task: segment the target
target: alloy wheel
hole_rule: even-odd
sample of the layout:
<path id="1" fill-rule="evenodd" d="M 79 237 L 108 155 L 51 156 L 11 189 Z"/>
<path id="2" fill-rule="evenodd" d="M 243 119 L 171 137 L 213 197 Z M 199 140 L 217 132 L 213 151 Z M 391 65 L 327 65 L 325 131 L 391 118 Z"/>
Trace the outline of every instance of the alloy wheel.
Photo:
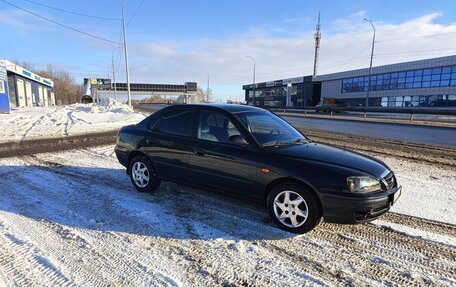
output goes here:
<path id="1" fill-rule="evenodd" d="M 147 167 L 144 163 L 140 162 L 135 162 L 133 165 L 132 169 L 132 173 L 133 179 L 135 183 L 137 186 L 142 188 L 146 186 L 149 182 L 150 178 L 150 173 Z"/>
<path id="2" fill-rule="evenodd" d="M 296 192 L 289 190 L 284 190 L 277 195 L 274 200 L 273 205 L 274 213 L 277 219 L 284 225 L 288 227 L 295 228 L 302 226 L 306 221 L 308 217 L 308 207 L 306 202 L 302 196 Z"/>

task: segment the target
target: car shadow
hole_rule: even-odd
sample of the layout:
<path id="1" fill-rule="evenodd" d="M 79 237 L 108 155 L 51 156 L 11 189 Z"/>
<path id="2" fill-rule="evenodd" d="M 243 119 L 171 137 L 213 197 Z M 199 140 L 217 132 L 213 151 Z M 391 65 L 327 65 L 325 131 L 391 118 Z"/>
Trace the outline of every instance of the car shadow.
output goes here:
<path id="1" fill-rule="evenodd" d="M 129 178 L 123 169 L 68 166 L 53 163 L 42 165 L 0 165 L 0 211 L 26 217 L 32 221 L 43 221 L 73 227 L 106 232 L 118 232 L 149 236 L 180 239 L 211 239 L 222 238 L 236 240 L 282 239 L 297 236 L 278 229 L 271 220 L 264 207 L 220 194 L 171 183 L 163 182 L 158 190 L 149 194 L 136 192 Z"/>

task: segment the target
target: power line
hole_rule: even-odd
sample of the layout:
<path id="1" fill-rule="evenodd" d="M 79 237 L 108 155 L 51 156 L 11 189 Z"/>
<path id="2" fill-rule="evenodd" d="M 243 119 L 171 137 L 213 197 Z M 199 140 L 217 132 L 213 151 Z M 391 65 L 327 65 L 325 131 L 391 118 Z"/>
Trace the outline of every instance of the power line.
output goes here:
<path id="1" fill-rule="evenodd" d="M 370 43 L 368 46 L 364 48 L 360 51 L 353 57 L 349 59 L 321 65 L 318 67 L 325 69 L 329 67 L 336 67 L 347 64 L 348 63 L 356 59 L 361 60 L 359 59 L 364 59 L 369 57 L 371 56 L 366 56 L 356 57 L 366 49 L 372 45 Z M 274 72 L 264 73 L 258 73 L 256 74 L 260 76 L 275 75 L 280 75 L 295 72 L 301 72 L 305 69 L 309 69 L 313 67 L 311 66 L 305 66 L 307 67 L 296 68 L 298 69 L 283 70 Z"/>
<path id="2" fill-rule="evenodd" d="M 119 39 L 119 46 L 114 49 L 118 50 L 116 58 L 117 57 L 118 57 L 117 62 L 118 62 L 115 71 L 117 73 L 120 67 L 122 57 L 123 53 L 122 45 L 123 47 L 122 38 L 122 24 L 120 28 Z"/>
<path id="3" fill-rule="evenodd" d="M 326 70 L 329 68 L 339 68 L 349 63 L 354 62 L 358 62 L 365 59 L 371 56 L 363 56 L 357 57 L 373 44 L 370 44 L 362 49 L 351 58 L 346 60 L 320 65 L 320 69 Z M 436 52 L 441 51 L 456 50 L 456 48 L 443 48 L 441 49 L 437 49 L 408 51 L 392 53 L 384 53 L 374 54 L 374 58 L 387 58 L 392 57 L 396 55 L 401 55 L 405 54 L 407 55 L 414 54 L 414 56 L 419 55 L 426 55 L 430 53 L 422 53 L 425 52 Z M 302 67 L 302 68 L 286 70 L 279 71 L 266 73 L 257 73 L 258 76 L 264 76 L 273 75 L 276 77 L 290 73 L 303 71 L 304 69 L 308 69 L 313 68 L 310 66 Z"/>
<path id="4" fill-rule="evenodd" d="M 68 29 L 91 37 L 100 40 L 118 45 L 121 43 L 119 43 L 111 40 L 98 36 L 91 34 L 75 28 L 69 26 L 55 21 L 46 17 L 40 15 L 31 11 L 16 5 L 5 0 L 0 0 L 0 1 L 30 14 L 42 19 L 50 22 L 57 25 Z"/>
<path id="5" fill-rule="evenodd" d="M 447 35 L 456 34 L 456 32 L 448 32 L 446 33 L 431 34 L 425 35 L 416 36 L 397 38 L 388 39 L 377 41 L 375 42 L 378 43 L 394 41 L 399 41 L 404 40 L 421 38 L 430 37 L 444 36 Z"/>
<path id="6" fill-rule="evenodd" d="M 106 20 L 120 21 L 121 19 L 105 17 L 98 16 L 85 14 L 77 12 L 65 10 L 63 9 L 47 5 L 37 2 L 29 0 L 22 0 L 31 3 L 51 9 L 67 13 L 85 17 L 93 18 L 97 19 Z"/>
<path id="7" fill-rule="evenodd" d="M 141 0 L 141 1 L 137 7 L 133 14 L 127 23 L 127 27 L 136 15 L 142 5 L 144 1 L 145 0 Z"/>
<path id="8" fill-rule="evenodd" d="M 409 54 L 414 53 L 431 52 L 445 51 L 452 50 L 456 50 L 456 48 L 439 48 L 441 49 L 436 49 L 420 50 L 408 51 L 389 53 L 384 53 L 376 54 L 376 56 L 396 55 Z"/>
<path id="9" fill-rule="evenodd" d="M 123 54 L 123 50 L 119 45 L 118 49 L 121 50 L 118 53 L 118 57 L 116 71 L 117 73 L 119 70 Z"/>
<path id="10" fill-rule="evenodd" d="M 335 68 L 339 68 L 344 66 L 350 62 L 351 62 L 356 59 L 359 59 L 366 57 L 367 56 L 360 57 L 358 58 L 358 56 L 368 48 L 372 46 L 372 44 L 370 44 L 368 45 L 357 53 L 351 58 L 340 65 L 335 66 Z"/>

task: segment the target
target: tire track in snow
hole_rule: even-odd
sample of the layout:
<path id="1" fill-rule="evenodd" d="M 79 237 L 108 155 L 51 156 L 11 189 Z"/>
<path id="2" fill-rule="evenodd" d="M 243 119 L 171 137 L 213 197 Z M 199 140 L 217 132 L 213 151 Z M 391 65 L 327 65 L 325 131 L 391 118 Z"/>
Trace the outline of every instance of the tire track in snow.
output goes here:
<path id="1" fill-rule="evenodd" d="M 110 265 L 116 266 L 116 270 L 121 274 L 125 275 L 128 274 L 128 282 L 114 280 L 116 284 L 127 284 L 133 286 L 138 286 L 143 284 L 146 279 L 141 271 L 133 268 L 136 264 L 134 260 L 130 260 L 125 252 L 118 254 L 117 250 L 125 249 L 120 247 L 119 249 L 113 248 L 114 242 L 110 242 L 103 235 L 89 241 L 93 244 L 87 244 L 90 248 L 88 256 L 98 258 L 97 262 L 101 261 L 100 265 L 94 263 L 91 268 L 100 270 L 102 274 L 109 274 Z M 92 204 L 96 206 L 107 206 L 111 208 L 101 210 L 103 216 L 112 217 L 124 223 L 136 224 L 134 218 L 128 217 L 118 212 L 119 210 L 111 198 L 106 198 L 93 193 L 94 187 L 92 184 L 88 184 L 79 178 L 80 182 L 77 186 L 80 192 L 85 193 L 84 204 Z M 69 177 L 53 171 L 61 167 L 59 164 L 48 165 L 44 170 L 42 166 L 36 166 L 39 161 L 29 157 L 26 161 L 30 164 L 35 164 L 34 168 L 42 169 L 42 171 L 56 173 L 63 181 Z M 50 198 L 54 202 L 61 206 L 62 210 L 68 209 L 83 208 L 83 204 L 74 206 L 67 205 L 63 202 L 59 202 L 59 197 L 64 195 L 66 201 L 78 201 L 77 197 L 73 197 L 69 194 L 64 194 Z M 51 222 L 45 222 L 49 228 L 54 229 L 56 234 L 61 234 L 62 227 Z M 152 274 L 149 279 L 155 286 L 160 286 L 160 276 L 156 276 Z M 79 220 L 94 220 L 90 218 L 79 218 Z M 87 234 L 83 230 L 79 230 L 78 234 Z M 46 186 L 42 186 L 41 189 L 45 193 Z M 154 265 L 152 260 L 149 265 Z M 91 217 L 96 217 L 94 213 Z M 152 269 L 159 269 L 158 265 L 157 267 Z M 91 212 L 97 212 L 92 209 Z M 105 277 L 104 281 L 108 280 Z M 34 183 L 32 186 L 38 184 Z M 84 241 L 88 240 L 86 237 Z"/>
<path id="2" fill-rule="evenodd" d="M 104 286 L 112 284 L 117 284 L 135 286 L 147 286 L 151 285 L 158 286 L 168 286 L 172 281 L 168 276 L 165 280 L 160 274 L 156 275 L 152 270 L 160 270 L 159 266 L 154 267 L 154 262 L 161 262 L 156 258 L 144 265 L 148 265 L 153 267 L 149 270 L 150 274 L 144 274 L 144 271 L 136 268 L 139 264 L 135 262 L 134 258 L 142 258 L 138 255 L 129 257 L 124 245 L 117 248 L 113 242 L 104 238 L 110 235 L 99 232 L 101 235 L 91 239 L 85 238 L 82 241 L 80 236 L 75 236 L 72 231 L 60 225 L 45 220 L 29 229 L 30 232 L 35 235 L 35 242 L 49 242 L 54 243 L 59 248 L 55 249 L 51 246 L 45 245 L 48 254 L 53 258 L 58 258 L 65 263 L 65 266 L 77 266 L 79 261 L 67 254 L 73 252 L 86 261 L 93 259 L 97 259 L 89 266 L 78 266 L 82 269 L 72 269 L 70 273 L 78 277 L 85 278 L 82 282 Z M 47 198 L 56 205 L 66 205 L 57 197 Z M 94 277 L 91 270 L 97 270 L 102 274 L 104 274 L 103 278 Z M 39 192 L 46 193 L 47 186 L 39 186 L 34 188 Z M 93 232 L 86 233 L 84 230 L 77 229 L 77 234 L 88 234 L 93 237 Z M 123 220 L 112 209 L 110 215 L 117 219 Z M 65 198 L 68 194 L 64 192 L 60 195 L 64 198 L 63 201 L 74 200 L 73 198 Z M 111 275 L 111 268 L 116 268 L 118 273 Z M 21 182 L 21 185 L 32 188 L 33 184 L 26 186 L 28 182 Z M 90 193 L 90 188 L 81 192 Z M 87 218 L 78 218 L 81 220 L 90 220 Z M 94 202 L 89 197 L 88 202 Z M 70 240 L 74 237 L 79 240 Z M 53 212 L 60 212 L 58 210 L 50 211 Z M 34 213 L 39 215 L 39 211 Z M 82 273 L 80 270 L 86 270 Z M 80 285 L 86 285 L 81 282 Z"/>
<path id="3" fill-rule="evenodd" d="M 42 122 L 47 118 L 51 119 L 51 116 L 59 112 L 60 112 L 61 109 L 57 109 L 47 113 L 39 118 L 39 119 L 32 123 L 32 125 L 27 129 L 25 131 L 21 138 L 21 141 L 25 140 L 25 139 L 28 135 L 35 127 L 39 126 L 41 122 Z"/>
<path id="4" fill-rule="evenodd" d="M 338 243 L 340 247 L 348 248 L 349 247 L 355 252 L 366 252 L 365 245 L 358 246 L 354 244 L 362 240 L 366 239 L 370 242 L 382 242 L 382 248 L 377 248 L 367 260 L 377 259 L 381 261 L 383 256 L 389 258 L 391 262 L 401 260 L 403 265 L 413 268 L 417 268 L 428 274 L 442 274 L 444 270 L 449 278 L 454 277 L 454 265 L 448 264 L 454 259 L 454 252 L 450 252 L 451 257 L 447 261 L 442 263 L 431 261 L 428 259 L 439 254 L 447 254 L 448 248 L 435 244 L 431 244 L 422 240 L 417 240 L 406 235 L 391 233 L 387 236 L 394 237 L 396 242 L 389 240 L 384 240 L 387 238 L 386 229 L 379 227 L 373 227 L 370 225 L 363 225 L 362 227 L 369 230 L 363 230 L 359 232 L 346 232 L 351 230 L 356 231 L 357 229 L 349 228 L 345 226 L 335 232 L 327 232 L 328 230 L 320 234 L 327 235 L 323 239 Z M 180 208 L 176 206 L 170 208 L 177 211 L 182 210 L 190 210 L 195 207 L 195 201 L 200 209 L 210 210 L 216 213 L 234 217 L 236 223 L 244 219 L 232 215 L 229 207 L 223 208 L 218 207 L 213 209 L 204 205 L 199 203 L 208 201 L 208 197 L 203 200 L 199 199 L 192 199 L 179 201 Z M 388 266 L 381 265 L 375 270 L 370 270 L 382 274 L 388 274 L 401 284 L 409 280 L 411 284 L 419 282 L 413 278 L 403 279 L 408 276 L 404 273 L 395 272 Z M 425 258 L 420 260 L 415 259 L 418 257 L 401 254 L 405 252 L 409 253 L 413 251 L 413 255 L 420 257 L 425 256 Z M 382 276 L 377 276 L 373 272 L 372 278 L 378 280 Z M 339 225 L 327 225 L 330 230 Z M 252 221 L 250 216 L 243 221 Z M 414 261 L 415 265 L 410 265 L 408 261 Z M 185 202 L 190 202 L 192 206 L 185 205 Z M 350 244 L 340 244 L 346 241 Z M 316 253 L 315 258 L 320 257 Z M 394 248 L 383 248 L 390 246 Z M 397 250 L 398 247 L 404 250 Z M 378 269 L 385 269 L 379 272 Z M 249 227 L 249 232 L 253 231 Z M 320 229 L 315 232 L 318 234 Z M 253 213 L 248 210 L 247 213 Z M 178 193 L 176 196 L 182 195 Z"/>
<path id="5" fill-rule="evenodd" d="M 33 282 L 46 282 L 46 284 L 57 286 L 70 286 L 70 280 L 59 271 L 48 261 L 44 259 L 42 250 L 38 250 L 34 245 L 24 240 L 19 239 L 12 235 L 8 229 L 5 230 L 5 223 L 3 221 L 0 236 L 0 245 L 3 251 L 0 254 L 0 265 L 3 266 L 2 271 L 6 274 L 8 279 L 19 286 L 34 286 Z M 6 218 L 9 216 L 0 211 L 1 218 Z M 29 277 L 23 275 L 24 271 L 30 275 Z M 27 270 L 34 270 L 31 272 L 27 272 Z M 18 234 L 16 231 L 14 234 Z"/>
<path id="6" fill-rule="evenodd" d="M 231 258 L 230 262 L 228 267 L 225 257 L 223 257 L 217 261 L 214 254 L 208 258 L 205 252 L 207 247 L 203 246 L 197 247 L 196 241 L 192 241 L 189 248 L 183 248 L 183 244 L 179 242 L 171 248 L 172 252 L 180 251 L 178 252 L 192 257 L 194 262 L 205 262 L 210 261 L 210 265 L 215 265 L 217 264 L 223 266 L 222 270 L 219 268 L 214 271 L 217 276 L 212 278 L 219 278 L 215 281 L 203 281 L 202 286 L 210 286 L 228 280 L 228 282 L 236 282 L 240 285 L 250 281 L 250 276 L 244 276 L 238 279 L 236 274 L 244 274 L 239 266 L 245 265 L 244 258 L 236 259 L 235 257 Z M 48 161 L 41 162 L 49 167 L 46 167 L 60 175 L 69 174 L 65 171 L 63 171 L 60 165 L 56 163 L 51 163 Z M 298 283 L 303 281 L 302 276 L 298 276 L 297 278 L 288 280 L 288 283 L 294 286 L 301 285 Z M 111 179 L 101 179 L 101 183 L 110 186 L 115 186 L 119 189 L 119 183 L 113 182 L 104 182 Z M 72 174 L 72 179 L 80 181 L 86 181 L 87 177 L 84 175 L 76 175 Z M 192 273 L 192 271 L 200 271 L 201 267 L 193 266 L 188 266 L 189 270 L 186 274 Z M 132 187 L 127 183 L 128 189 L 132 190 Z M 263 283 L 270 283 L 272 279 Z M 183 223 L 185 223 L 185 219 L 181 218 Z M 260 284 L 259 286 L 265 285 L 264 284 Z M 98 178 L 98 179 L 100 183 L 100 178 Z M 146 225 L 146 222 L 142 223 Z M 163 249 L 163 246 L 159 247 Z M 275 278 L 276 281 L 279 278 Z M 167 244 L 169 244 L 168 240 Z"/>
<path id="7" fill-rule="evenodd" d="M 454 237 L 456 233 L 456 227 L 453 225 L 435 221 L 429 220 L 422 218 L 410 216 L 392 212 L 389 212 L 381 217 L 381 219 L 392 223 L 395 223 L 414 228 L 416 228 L 430 232 Z"/>
<path id="8" fill-rule="evenodd" d="M 324 224 L 309 234 L 297 236 L 281 231 L 267 221 L 267 214 L 262 208 L 223 196 L 177 185 L 166 183 L 156 192 L 150 195 L 133 193 L 133 188 L 126 176 L 119 176 L 124 171 L 101 171 L 64 166 L 79 161 L 78 152 L 61 155 L 38 155 L 33 158 L 26 158 L 27 162 L 44 173 L 49 173 L 59 182 L 63 182 L 62 193 L 67 199 L 48 198 L 61 204 L 62 210 L 53 207 L 58 213 L 68 209 L 76 211 L 88 204 L 98 206 L 92 217 L 110 225 L 108 215 L 117 219 L 121 227 L 133 225 L 124 232 L 103 232 L 104 226 L 79 229 L 71 227 L 69 234 L 75 234 L 97 248 L 94 256 L 115 251 L 124 257 L 125 262 L 129 262 L 147 274 L 159 262 L 165 261 L 173 266 L 172 271 L 157 268 L 157 281 L 172 284 L 174 278 L 182 278 L 174 282 L 203 286 L 223 285 L 272 286 L 330 285 L 334 286 L 367 285 L 450 285 L 455 284 L 455 250 L 445 245 L 431 242 L 370 224 L 351 226 Z M 421 219 L 405 216 L 404 225 L 419 226 Z M 446 225 L 433 232 L 450 233 L 455 228 Z M 112 165 L 112 159 L 97 158 L 101 166 Z M 149 209 L 159 213 L 159 222 L 155 221 Z M 46 186 L 40 186 L 42 195 L 47 196 Z M 76 217 L 76 220 L 88 221 L 90 217 Z M 73 201 L 82 201 L 80 205 L 66 203 Z M 74 189 L 74 195 L 67 191 L 68 187 Z M 56 243 L 65 244 L 65 239 L 61 239 Z M 120 274 L 127 272 L 119 266 Z M 145 278 L 137 284 L 145 284 Z M 49 228 L 51 233 L 60 233 Z M 430 222 L 424 221 L 430 229 Z M 100 232 L 91 231 L 100 228 Z M 110 247 L 113 251 L 103 249 Z M 178 271 L 184 274 L 179 277 Z"/>

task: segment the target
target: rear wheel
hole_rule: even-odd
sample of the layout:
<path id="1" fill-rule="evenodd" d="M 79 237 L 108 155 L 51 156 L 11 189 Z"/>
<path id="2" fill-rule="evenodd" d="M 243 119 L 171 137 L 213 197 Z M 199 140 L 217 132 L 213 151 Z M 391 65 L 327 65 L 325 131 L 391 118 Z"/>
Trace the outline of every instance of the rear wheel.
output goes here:
<path id="1" fill-rule="evenodd" d="M 149 160 L 145 156 L 141 155 L 142 156 L 137 156 L 132 159 L 130 163 L 130 178 L 133 184 L 137 191 L 142 192 L 150 192 L 156 190 L 160 184 L 160 180 L 157 176 L 153 167 Z"/>
<path id="2" fill-rule="evenodd" d="M 305 233 L 310 231 L 318 225 L 321 220 L 322 214 L 321 208 L 314 193 L 303 186 L 295 183 L 282 183 L 274 187 L 271 191 L 268 197 L 268 206 L 269 212 L 274 221 L 280 228 L 293 233 Z"/>

